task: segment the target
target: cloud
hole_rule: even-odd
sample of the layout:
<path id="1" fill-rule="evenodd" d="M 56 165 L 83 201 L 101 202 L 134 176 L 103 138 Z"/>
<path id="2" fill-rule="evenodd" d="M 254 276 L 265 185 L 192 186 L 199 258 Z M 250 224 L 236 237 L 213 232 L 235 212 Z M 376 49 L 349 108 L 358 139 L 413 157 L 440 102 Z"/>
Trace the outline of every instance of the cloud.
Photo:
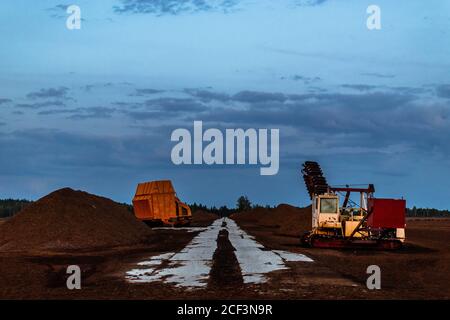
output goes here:
<path id="1" fill-rule="evenodd" d="M 131 86 L 132 84 L 128 82 L 122 82 L 116 83 L 110 82 L 106 82 L 104 83 L 94 83 L 81 86 L 80 89 L 86 92 L 90 92 L 95 88 L 109 88 L 114 87 Z"/>
<path id="2" fill-rule="evenodd" d="M 67 94 L 69 90 L 67 87 L 60 86 L 62 87 L 54 88 L 40 89 L 40 90 L 36 92 L 32 92 L 28 94 L 27 93 L 27 98 L 32 99 L 37 99 L 58 98 L 67 98 Z"/>
<path id="3" fill-rule="evenodd" d="M 68 17 L 69 16 L 67 12 L 67 9 L 73 4 L 58 4 L 54 6 L 46 9 L 46 12 L 48 12 L 51 18 L 59 19 L 63 19 Z M 87 20 L 83 18 L 81 18 L 81 21 L 86 22 Z"/>
<path id="4" fill-rule="evenodd" d="M 12 102 L 12 100 L 10 99 L 4 98 L 0 98 L 0 105 Z"/>
<path id="5" fill-rule="evenodd" d="M 173 120 L 191 114 L 197 114 L 209 110 L 208 106 L 199 101 L 189 98 L 159 98 L 155 99 L 151 99 L 147 100 L 142 103 L 133 103 L 117 102 L 114 104 L 122 108 L 121 112 L 136 121 L 153 119 L 162 120 L 162 119 L 169 120 Z"/>
<path id="6" fill-rule="evenodd" d="M 340 86 L 344 88 L 351 89 L 361 91 L 366 91 L 373 90 L 379 87 L 373 85 L 359 84 L 345 84 Z"/>
<path id="7" fill-rule="evenodd" d="M 285 95 L 281 93 L 263 92 L 249 91 L 243 91 L 236 93 L 232 98 L 236 101 L 253 103 L 258 102 L 271 102 L 275 101 L 282 102 L 286 100 L 287 99 L 286 95 Z"/>
<path id="8" fill-rule="evenodd" d="M 163 91 L 165 90 L 151 89 L 153 88 L 149 88 L 145 89 L 135 89 L 135 93 L 130 95 L 131 96 L 139 96 L 152 95 L 165 92 Z"/>
<path id="9" fill-rule="evenodd" d="M 144 111 L 128 111 L 124 110 L 123 113 L 132 119 L 136 121 L 143 121 L 151 119 L 157 120 L 160 119 L 164 119 L 168 116 L 160 112 Z"/>
<path id="10" fill-rule="evenodd" d="M 385 78 L 390 79 L 395 78 L 395 75 L 389 74 L 373 73 L 361 73 L 361 75 L 370 77 L 381 78 Z"/>
<path id="11" fill-rule="evenodd" d="M 443 85 L 438 85 L 436 88 L 436 93 L 439 97 L 446 98 L 450 99 L 450 84 L 441 84 Z"/>
<path id="12" fill-rule="evenodd" d="M 312 83 L 320 81 L 322 79 L 319 77 L 310 77 L 299 75 L 295 75 L 289 78 L 295 81 L 303 81 L 303 83 L 307 85 Z M 283 77 L 282 79 L 284 79 Z"/>
<path id="13" fill-rule="evenodd" d="M 66 105 L 61 101 L 56 100 L 54 101 L 46 101 L 42 102 L 26 103 L 17 104 L 15 105 L 18 109 L 19 108 L 38 109 L 39 108 L 55 106 L 59 107 L 63 107 Z"/>
<path id="14" fill-rule="evenodd" d="M 200 112 L 209 109 L 202 103 L 193 99 L 187 98 L 159 98 L 155 99 L 145 100 L 144 104 L 147 109 L 151 109 L 156 111 L 169 112 L 185 112 L 189 113 L 194 112 Z"/>
<path id="15" fill-rule="evenodd" d="M 231 98 L 228 94 L 201 89 L 185 89 L 184 92 L 204 102 L 209 102 L 214 100 L 219 101 L 226 102 L 224 101 L 229 101 Z"/>
<path id="16" fill-rule="evenodd" d="M 91 176 L 106 182 L 97 189 L 104 193 L 108 185 L 113 185 L 110 190 L 120 197 L 134 187 L 133 183 L 148 178 L 147 174 L 160 178 L 187 179 L 194 173 L 201 182 L 195 197 L 201 197 L 204 191 L 201 186 L 211 174 L 208 168 L 174 167 L 170 161 L 171 142 L 169 137 L 172 130 L 182 127 L 192 129 L 193 120 L 202 120 L 205 128 L 280 128 L 281 171 L 278 177 L 281 186 L 290 182 L 284 178 L 290 171 L 294 172 L 300 162 L 307 159 L 315 159 L 337 169 L 341 177 L 336 176 L 334 180 L 344 179 L 351 171 L 355 180 L 389 184 L 394 192 L 399 184 L 395 185 L 395 177 L 404 177 L 408 184 L 412 181 L 411 174 L 420 174 L 413 170 L 420 161 L 439 162 L 443 168 L 450 160 L 450 146 L 447 141 L 450 134 L 450 104 L 417 88 L 380 86 L 377 90 L 365 90 L 357 86 L 355 91 L 345 90 L 339 86 L 337 91 L 287 93 L 245 90 L 234 93 L 225 93 L 211 89 L 186 89 L 181 92 L 174 92 L 172 97 L 166 97 L 170 92 L 159 98 L 126 99 L 128 92 L 124 94 L 124 101 L 111 103 L 111 107 L 37 109 L 39 115 L 67 118 L 77 120 L 114 118 L 111 123 L 122 128 L 101 134 L 102 126 L 94 133 L 87 128 L 96 122 L 69 126 L 70 133 L 64 131 L 68 121 L 62 122 L 61 130 L 32 129 L 6 132 L 0 136 L 0 150 L 13 156 L 0 160 L 0 176 L 27 181 L 32 178 L 38 181 L 53 179 L 59 184 L 77 186 L 90 186 L 98 184 Z M 216 173 L 215 179 L 227 179 L 231 172 L 224 173 Z M 15 182 L 14 190 L 24 191 L 24 182 Z M 8 126 L 1 130 L 10 129 L 11 121 Z M 48 103 L 39 100 L 34 103 Z M 373 179 L 381 175 L 380 180 Z"/>
<path id="17" fill-rule="evenodd" d="M 118 14 L 122 14 L 126 13 L 131 14 L 151 14 L 156 16 L 171 15 L 178 15 L 187 13 L 206 12 L 218 12 L 229 13 L 238 10 L 238 6 L 244 4 L 247 5 L 255 4 L 255 2 L 239 0 L 120 0 L 120 5 L 113 6 L 113 11 Z M 288 3 L 298 7 L 309 6 L 317 6 L 325 3 L 328 0 L 290 0 Z"/>
<path id="18" fill-rule="evenodd" d="M 294 0 L 294 5 L 301 7 L 311 7 L 320 5 L 328 1 L 329 0 Z"/>
<path id="19" fill-rule="evenodd" d="M 50 8 L 47 8 L 46 10 L 50 15 L 50 17 L 59 19 L 67 16 L 67 12 L 66 14 L 67 8 L 71 5 L 67 4 L 58 4 Z"/>
<path id="20" fill-rule="evenodd" d="M 329 0 L 296 0 L 294 1 L 295 5 L 300 6 L 315 6 L 320 5 L 324 3 Z"/>
<path id="21" fill-rule="evenodd" d="M 158 145 L 157 141 L 162 139 L 161 135 L 167 132 L 163 129 L 133 136 L 115 137 L 107 135 L 91 135 L 65 132 L 61 130 L 37 128 L 11 132 L 0 136 L 0 149 L 10 155 L 9 160 L 1 156 L 0 163 L 0 173 L 8 173 L 17 172 L 17 168 L 22 168 L 21 173 L 52 175 L 62 172 L 82 168 L 93 173 L 98 169 L 105 170 L 109 168 L 126 168 L 132 166 L 142 168 L 147 166 L 151 163 L 163 163 L 159 153 L 151 151 L 150 145 Z"/>
<path id="22" fill-rule="evenodd" d="M 97 119 L 102 119 L 111 118 L 113 113 L 116 112 L 116 108 L 100 107 L 92 107 L 88 108 L 78 108 L 78 112 L 68 117 L 69 119 L 76 120 Z"/>
<path id="23" fill-rule="evenodd" d="M 113 113 L 116 112 L 116 108 L 100 107 L 91 107 L 87 108 L 81 108 L 65 109 L 61 109 L 47 110 L 39 112 L 38 115 L 51 115 L 68 114 L 67 119 L 78 120 L 96 119 L 100 119 L 111 118 Z"/>
<path id="24" fill-rule="evenodd" d="M 238 4 L 239 0 L 121 0 L 121 5 L 112 7 L 114 12 L 120 14 L 126 13 L 135 14 L 152 14 L 157 16 L 168 15 L 178 15 L 184 13 L 190 13 L 206 11 L 213 11 L 228 12 Z"/>
<path id="25" fill-rule="evenodd" d="M 328 93 L 284 94 L 268 92 L 258 92 L 258 94 L 245 94 L 246 99 L 237 98 L 228 105 L 211 108 L 199 114 L 184 114 L 185 121 L 202 120 L 207 124 L 213 124 L 225 128 L 284 128 L 284 151 L 294 152 L 299 143 L 310 144 L 308 151 L 319 154 L 353 154 L 407 153 L 419 157 L 424 154 L 434 154 L 450 159 L 450 146 L 446 139 L 450 134 L 450 105 L 442 104 L 402 90 L 395 92 L 389 91 L 361 91 L 357 93 Z M 286 145 L 296 146 L 291 150 Z"/>

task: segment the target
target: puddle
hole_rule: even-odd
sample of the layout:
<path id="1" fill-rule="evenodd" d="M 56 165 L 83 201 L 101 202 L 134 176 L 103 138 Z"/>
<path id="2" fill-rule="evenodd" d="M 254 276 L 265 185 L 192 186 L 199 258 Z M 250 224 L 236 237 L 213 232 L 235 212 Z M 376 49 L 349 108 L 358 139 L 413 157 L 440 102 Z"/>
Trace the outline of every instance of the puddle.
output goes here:
<path id="1" fill-rule="evenodd" d="M 128 272 L 126 276 L 128 281 L 138 283 L 160 281 L 182 287 L 206 287 L 212 263 L 213 255 L 216 249 L 215 245 L 218 233 L 222 229 L 221 225 L 222 221 L 220 219 L 215 221 L 212 225 L 199 234 L 183 249 L 177 253 L 167 253 L 156 257 L 152 257 L 147 261 L 140 262 L 138 266 L 149 266 L 149 268 L 143 269 L 134 269 Z"/>
<path id="2" fill-rule="evenodd" d="M 241 271 L 243 282 L 247 284 L 257 284 L 268 281 L 265 275 L 273 271 L 289 269 L 285 262 L 312 262 L 313 260 L 302 254 L 278 250 L 269 250 L 237 226 L 234 220 L 224 218 L 216 220 L 211 226 L 203 229 L 187 246 L 177 253 L 171 252 L 152 257 L 145 261 L 138 263 L 139 268 L 131 270 L 126 273 L 126 278 L 129 282 L 142 283 L 159 281 L 172 284 L 179 287 L 194 288 L 202 288 L 207 286 L 213 262 L 213 255 L 217 248 L 217 240 L 220 231 L 224 229 L 228 231 L 228 240 L 235 249 L 234 253 Z"/>
<path id="3" fill-rule="evenodd" d="M 176 231 L 181 230 L 179 231 L 196 232 L 200 232 L 204 231 L 208 229 L 208 227 L 154 227 L 156 228 L 152 228 L 152 230 L 169 230 Z"/>

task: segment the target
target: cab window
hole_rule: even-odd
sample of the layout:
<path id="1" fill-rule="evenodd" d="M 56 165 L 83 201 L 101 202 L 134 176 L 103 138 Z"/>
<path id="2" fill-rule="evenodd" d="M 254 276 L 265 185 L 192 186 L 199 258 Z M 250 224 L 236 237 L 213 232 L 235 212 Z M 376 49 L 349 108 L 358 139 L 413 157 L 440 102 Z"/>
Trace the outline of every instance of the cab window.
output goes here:
<path id="1" fill-rule="evenodd" d="M 323 213 L 338 213 L 338 199 L 334 198 L 321 198 L 320 201 L 320 212 Z"/>

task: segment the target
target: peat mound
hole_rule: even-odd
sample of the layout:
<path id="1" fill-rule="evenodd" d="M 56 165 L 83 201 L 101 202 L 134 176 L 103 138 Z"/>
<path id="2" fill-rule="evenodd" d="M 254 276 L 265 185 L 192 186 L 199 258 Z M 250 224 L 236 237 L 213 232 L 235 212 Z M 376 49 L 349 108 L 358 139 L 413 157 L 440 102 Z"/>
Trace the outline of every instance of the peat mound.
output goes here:
<path id="1" fill-rule="evenodd" d="M 53 192 L 26 207 L 20 212 L 0 226 L 0 251 L 59 251 L 111 247 L 134 244 L 144 241 L 152 232 L 146 225 L 136 219 L 133 214 L 129 212 L 125 206 L 106 198 L 94 195 L 81 191 L 76 191 L 69 188 L 65 188 Z"/>
<path id="2" fill-rule="evenodd" d="M 301 208 L 285 204 L 281 204 L 274 208 L 265 208 L 259 207 L 246 211 L 233 214 L 231 217 L 232 218 L 239 223 L 257 225 L 270 228 L 275 228 L 277 229 L 276 233 L 291 236 L 298 236 L 306 232 L 311 230 L 311 206 Z"/>

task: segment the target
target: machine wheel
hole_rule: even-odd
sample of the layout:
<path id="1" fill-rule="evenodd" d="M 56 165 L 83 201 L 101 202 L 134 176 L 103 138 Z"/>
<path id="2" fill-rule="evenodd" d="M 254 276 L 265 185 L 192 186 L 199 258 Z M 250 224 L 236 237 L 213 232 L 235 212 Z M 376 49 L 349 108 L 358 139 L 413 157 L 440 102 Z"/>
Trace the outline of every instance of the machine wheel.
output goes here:
<path id="1" fill-rule="evenodd" d="M 300 239 L 300 243 L 302 247 L 310 247 L 312 246 L 311 241 L 312 236 L 311 232 L 307 232 L 303 234 Z"/>
<path id="2" fill-rule="evenodd" d="M 162 221 L 158 220 L 148 220 L 143 222 L 148 226 L 152 228 L 155 227 L 162 227 L 164 225 Z"/>

